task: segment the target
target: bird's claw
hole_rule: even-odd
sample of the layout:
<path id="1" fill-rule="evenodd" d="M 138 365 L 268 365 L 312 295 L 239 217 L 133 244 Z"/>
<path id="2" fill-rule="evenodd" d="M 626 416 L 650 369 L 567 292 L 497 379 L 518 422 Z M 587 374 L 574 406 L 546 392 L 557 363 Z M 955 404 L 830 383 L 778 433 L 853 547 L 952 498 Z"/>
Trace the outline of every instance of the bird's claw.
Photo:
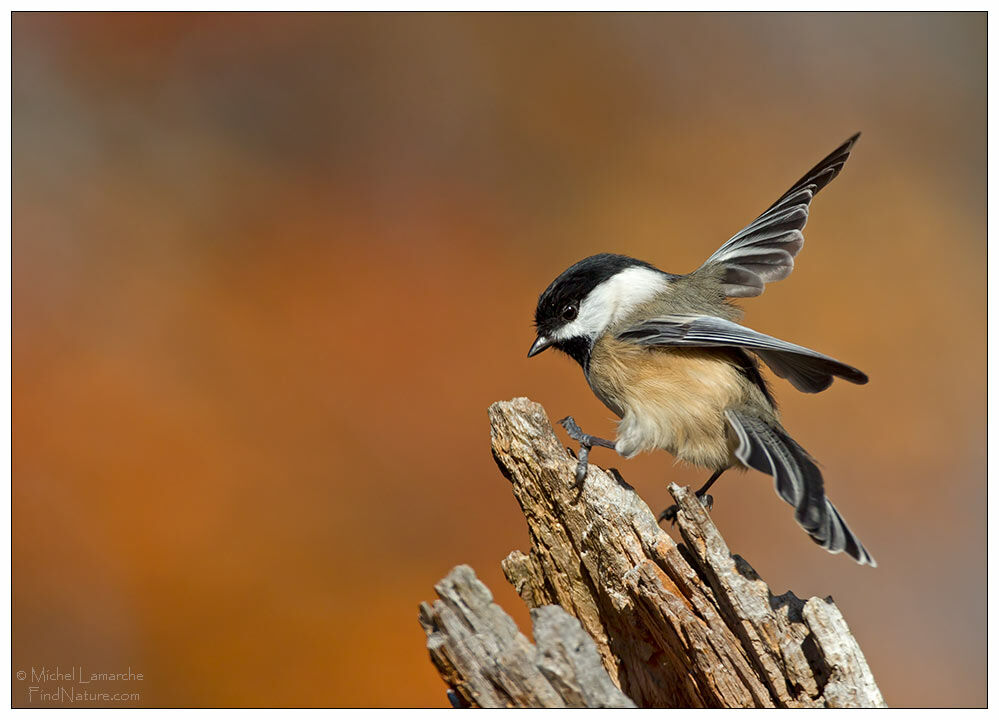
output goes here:
<path id="1" fill-rule="evenodd" d="M 579 443 L 580 447 L 575 475 L 575 486 L 580 489 L 588 471 L 588 455 L 591 449 L 596 446 L 614 449 L 616 443 L 583 432 L 571 416 L 567 416 L 559 421 L 571 439 Z"/>
<path id="2" fill-rule="evenodd" d="M 671 525 L 675 525 L 679 508 L 677 504 L 673 504 L 661 512 L 657 519 L 660 524 L 665 520 L 669 520 Z M 713 507 L 713 496 L 709 494 L 704 494 L 697 497 L 702 506 L 709 512 Z"/>
<path id="3" fill-rule="evenodd" d="M 588 460 L 589 446 L 585 445 L 581 445 L 577 460 L 577 464 L 575 472 L 575 487 L 579 488 L 582 486 L 588 472 Z"/>
<path id="4" fill-rule="evenodd" d="M 583 432 L 571 416 L 567 416 L 559 421 L 571 439 L 577 442 L 582 446 L 588 449 L 594 447 L 603 447 L 611 449 L 615 449 L 615 442 L 608 440 Z"/>
<path id="5" fill-rule="evenodd" d="M 588 444 L 588 436 L 580 429 L 578 425 L 571 416 L 568 416 L 558 421 L 560 425 L 562 425 L 571 439 L 582 444 Z"/>
<path id="6" fill-rule="evenodd" d="M 588 455 L 589 451 L 592 446 L 590 437 L 580 429 L 578 425 L 571 416 L 567 416 L 558 421 L 566 431 L 568 436 L 573 440 L 580 443 L 580 449 L 577 458 L 577 464 L 575 472 L 575 488 L 581 488 L 588 472 Z"/>
<path id="7" fill-rule="evenodd" d="M 661 512 L 656 521 L 661 524 L 664 520 L 670 520 L 671 525 L 675 525 L 678 506 L 679 505 L 673 504 Z"/>

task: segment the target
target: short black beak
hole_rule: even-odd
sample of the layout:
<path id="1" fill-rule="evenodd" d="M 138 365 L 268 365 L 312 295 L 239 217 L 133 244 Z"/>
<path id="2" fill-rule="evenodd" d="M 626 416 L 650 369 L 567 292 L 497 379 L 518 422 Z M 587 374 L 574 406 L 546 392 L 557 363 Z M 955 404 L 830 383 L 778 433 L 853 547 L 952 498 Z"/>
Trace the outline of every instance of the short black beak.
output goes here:
<path id="1" fill-rule="evenodd" d="M 528 353 L 528 358 L 532 357 L 540 353 L 552 345 L 552 341 L 544 336 L 539 335 L 531 347 Z"/>

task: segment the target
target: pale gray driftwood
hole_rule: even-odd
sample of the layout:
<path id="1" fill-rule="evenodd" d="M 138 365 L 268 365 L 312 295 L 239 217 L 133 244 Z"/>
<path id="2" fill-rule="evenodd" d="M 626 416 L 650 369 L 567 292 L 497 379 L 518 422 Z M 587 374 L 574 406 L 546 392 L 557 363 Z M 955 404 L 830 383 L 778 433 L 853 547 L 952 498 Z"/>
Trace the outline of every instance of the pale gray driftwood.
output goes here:
<path id="1" fill-rule="evenodd" d="M 528 555 L 516 550 L 502 562 L 505 574 L 531 609 L 557 605 L 576 618 L 591 639 L 611 681 L 640 707 L 884 707 L 884 701 L 856 641 L 831 598 L 803 601 L 789 592 L 777 597 L 740 556 L 732 555 L 704 508 L 688 489 L 670 485 L 669 490 L 679 507 L 677 519 L 684 545 L 679 546 L 658 525 L 650 509 L 618 475 L 592 465 L 581 487 L 574 487 L 575 460 L 559 442 L 542 407 L 523 398 L 490 406 L 492 451 L 527 519 L 531 547 Z M 528 650 L 513 639 L 501 656 L 485 641 L 475 645 L 476 667 L 507 667 L 514 678 L 526 677 Z M 446 681 L 460 692 L 469 679 L 445 651 L 442 659 L 434 655 L 454 626 L 444 622 L 428 633 L 432 656 Z M 556 684 L 551 680 L 517 696 L 541 706 Z M 509 706 L 512 694 L 495 700 Z"/>

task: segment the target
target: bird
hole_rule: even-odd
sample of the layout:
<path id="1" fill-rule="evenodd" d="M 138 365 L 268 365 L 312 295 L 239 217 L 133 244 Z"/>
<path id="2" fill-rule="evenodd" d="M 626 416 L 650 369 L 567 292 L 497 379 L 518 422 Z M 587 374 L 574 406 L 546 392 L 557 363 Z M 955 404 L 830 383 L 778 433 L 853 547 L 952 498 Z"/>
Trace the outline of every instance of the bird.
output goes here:
<path id="1" fill-rule="evenodd" d="M 853 367 L 814 350 L 755 331 L 740 323 L 742 312 L 734 301 L 763 294 L 766 284 L 784 279 L 792 272 L 813 198 L 841 172 L 859 137 L 856 133 L 818 163 L 759 216 L 719 247 L 698 269 L 686 274 L 670 273 L 624 254 L 602 253 L 578 261 L 556 277 L 540 295 L 535 312 L 536 337 L 527 355 L 531 358 L 552 347 L 578 362 L 594 395 L 619 418 L 614 441 L 584 433 L 570 415 L 560 421 L 570 437 L 580 444 L 575 477 L 578 487 L 584 482 L 592 447 L 611 448 L 626 459 L 644 451 L 666 450 L 679 460 L 711 471 L 710 479 L 694 494 L 710 510 L 712 498 L 707 491 L 727 469 L 754 469 L 772 477 L 777 495 L 794 508 L 795 520 L 817 544 L 832 553 L 844 552 L 862 565 L 877 566 L 873 558 L 826 495 L 823 477 L 816 461 L 783 427 L 771 389 L 761 370 L 761 363 L 803 393 L 817 393 L 829 388 L 835 377 L 862 386 L 869 376 Z M 658 520 L 675 519 L 675 505 L 661 514 Z"/>

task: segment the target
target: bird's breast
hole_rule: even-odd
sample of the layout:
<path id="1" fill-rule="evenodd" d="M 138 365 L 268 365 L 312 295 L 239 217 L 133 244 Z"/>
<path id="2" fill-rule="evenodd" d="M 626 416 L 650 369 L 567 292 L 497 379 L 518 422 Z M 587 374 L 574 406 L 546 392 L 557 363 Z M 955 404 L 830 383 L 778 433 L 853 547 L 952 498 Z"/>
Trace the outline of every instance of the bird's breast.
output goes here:
<path id="1" fill-rule="evenodd" d="M 710 468 L 727 467 L 731 461 L 732 443 L 723 410 L 739 401 L 744 392 L 739 372 L 723 352 L 704 348 L 657 348 L 634 345 L 606 336 L 593 346 L 587 378 L 597 397 L 621 418 L 618 428 L 616 450 L 627 458 L 643 451 L 663 449 L 688 462 Z"/>

